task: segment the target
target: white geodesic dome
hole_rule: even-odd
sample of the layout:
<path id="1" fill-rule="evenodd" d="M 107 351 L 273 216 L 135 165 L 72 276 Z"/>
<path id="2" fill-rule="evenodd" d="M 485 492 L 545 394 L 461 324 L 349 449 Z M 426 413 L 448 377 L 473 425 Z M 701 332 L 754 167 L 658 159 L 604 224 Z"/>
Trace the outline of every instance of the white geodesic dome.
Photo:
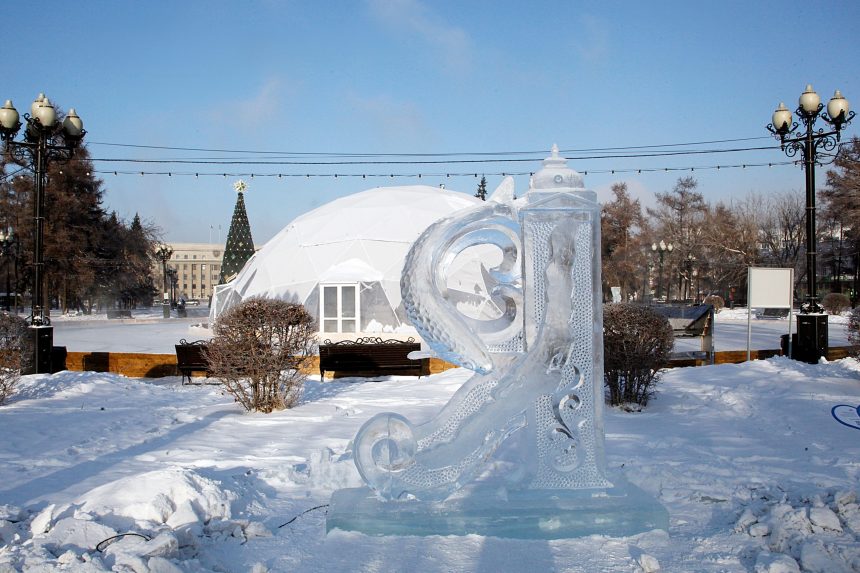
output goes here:
<path id="1" fill-rule="evenodd" d="M 412 244 L 430 224 L 459 210 L 480 204 L 480 200 L 468 195 L 429 186 L 401 186 L 376 188 L 338 199 L 296 218 L 254 254 L 235 279 L 215 289 L 210 312 L 210 321 L 214 322 L 218 315 L 235 304 L 252 297 L 276 298 L 304 304 L 310 313 L 320 319 L 320 330 L 338 332 L 324 328 L 320 298 L 329 296 L 321 292 L 327 285 L 332 289 L 354 287 L 358 293 L 357 324 L 353 326 L 348 320 L 338 323 L 344 332 L 375 332 L 395 329 L 406 321 L 401 304 L 400 281 L 404 260 Z M 354 290 L 341 290 L 335 294 L 343 295 Z M 325 304 L 332 305 L 330 296 Z M 344 310 L 339 307 L 329 313 Z"/>

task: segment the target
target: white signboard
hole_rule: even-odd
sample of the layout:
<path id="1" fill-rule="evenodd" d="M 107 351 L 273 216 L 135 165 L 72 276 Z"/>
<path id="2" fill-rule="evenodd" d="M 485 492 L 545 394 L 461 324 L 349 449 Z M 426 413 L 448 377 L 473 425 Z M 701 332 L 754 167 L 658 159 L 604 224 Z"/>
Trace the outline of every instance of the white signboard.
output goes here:
<path id="1" fill-rule="evenodd" d="M 781 308 L 792 308 L 793 269 L 787 268 L 758 268 L 750 267 L 749 272 L 749 294 L 748 307 Z"/>
<path id="2" fill-rule="evenodd" d="M 789 308 L 788 319 L 788 333 L 789 337 L 788 346 L 789 357 L 791 353 L 791 341 L 793 290 L 793 268 L 761 268 L 749 267 L 748 272 L 748 298 L 747 302 L 748 320 L 748 333 L 747 360 L 750 360 L 751 352 L 751 317 L 753 308 Z"/>

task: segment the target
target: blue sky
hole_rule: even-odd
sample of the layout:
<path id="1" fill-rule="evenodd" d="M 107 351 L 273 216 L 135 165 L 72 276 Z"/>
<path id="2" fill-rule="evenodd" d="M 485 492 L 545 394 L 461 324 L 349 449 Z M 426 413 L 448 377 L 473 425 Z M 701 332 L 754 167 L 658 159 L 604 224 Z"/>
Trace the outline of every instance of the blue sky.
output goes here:
<path id="1" fill-rule="evenodd" d="M 42 2 L 37 16 L 30 1 L 4 1 L 3 73 L 0 98 L 11 98 L 22 113 L 40 91 L 66 110 L 73 106 L 84 120 L 91 156 L 102 159 L 273 160 L 273 156 L 123 147 L 114 144 L 296 153 L 481 153 L 546 150 L 517 157 L 537 160 L 517 163 L 336 166 L 95 163 L 104 184 L 106 207 L 129 219 L 137 212 L 160 227 L 168 241 L 205 241 L 225 238 L 235 200 L 232 184 L 239 176 L 215 177 L 203 173 L 243 173 L 250 187 L 245 199 L 255 242 L 262 245 L 296 216 L 333 199 L 379 185 L 444 183 L 448 189 L 474 193 L 478 179 L 444 173 L 486 173 L 491 190 L 500 182 L 502 172 L 534 171 L 553 143 L 566 150 L 760 138 L 699 148 L 774 146 L 765 129 L 775 105 L 784 100 L 792 110 L 806 83 L 812 83 L 825 102 L 838 87 L 857 109 L 860 105 L 860 76 L 856 62 L 860 41 L 853 28 L 860 19 L 860 3 L 851 0 L 814 2 L 566 2 L 385 0 L 316 2 L 132 1 Z M 644 203 L 653 203 L 653 193 L 669 190 L 680 175 L 695 175 L 706 198 L 713 201 L 802 188 L 804 174 L 795 166 L 647 173 L 599 173 L 595 171 L 781 162 L 787 158 L 777 149 L 657 158 L 576 160 L 570 166 L 586 174 L 585 183 L 605 198 L 612 183 L 624 180 Z M 274 174 L 424 174 L 417 177 L 261 177 Z M 113 171 L 171 172 L 172 175 L 113 175 Z M 516 188 L 524 193 L 529 177 L 519 176 Z M 846 135 L 859 133 L 853 124 Z"/>

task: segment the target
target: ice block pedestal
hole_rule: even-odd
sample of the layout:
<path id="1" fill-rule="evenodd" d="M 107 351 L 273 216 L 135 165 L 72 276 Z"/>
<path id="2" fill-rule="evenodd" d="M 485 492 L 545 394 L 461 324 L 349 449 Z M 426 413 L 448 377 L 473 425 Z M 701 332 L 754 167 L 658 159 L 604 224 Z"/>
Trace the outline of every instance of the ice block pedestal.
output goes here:
<path id="1" fill-rule="evenodd" d="M 426 502 L 417 500 L 397 501 L 380 500 L 369 488 L 355 488 L 339 490 L 333 495 L 327 518 L 327 532 L 336 529 L 359 532 L 369 535 L 477 535 L 524 539 L 556 539 L 580 537 L 596 534 L 619 537 L 633 535 L 654 529 L 668 530 L 668 514 L 665 508 L 646 492 L 618 477 L 612 476 L 615 487 L 598 490 L 521 490 L 508 492 L 487 489 L 465 490 L 444 501 Z"/>

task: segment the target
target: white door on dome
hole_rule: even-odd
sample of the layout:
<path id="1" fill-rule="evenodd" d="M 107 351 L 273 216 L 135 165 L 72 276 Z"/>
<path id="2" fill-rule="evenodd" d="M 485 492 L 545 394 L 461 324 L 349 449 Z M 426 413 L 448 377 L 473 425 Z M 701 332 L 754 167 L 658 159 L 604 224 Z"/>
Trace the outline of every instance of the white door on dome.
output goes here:
<path id="1" fill-rule="evenodd" d="M 359 291 L 359 284 L 320 284 L 321 332 L 330 333 L 354 333 L 358 331 L 360 318 Z"/>

